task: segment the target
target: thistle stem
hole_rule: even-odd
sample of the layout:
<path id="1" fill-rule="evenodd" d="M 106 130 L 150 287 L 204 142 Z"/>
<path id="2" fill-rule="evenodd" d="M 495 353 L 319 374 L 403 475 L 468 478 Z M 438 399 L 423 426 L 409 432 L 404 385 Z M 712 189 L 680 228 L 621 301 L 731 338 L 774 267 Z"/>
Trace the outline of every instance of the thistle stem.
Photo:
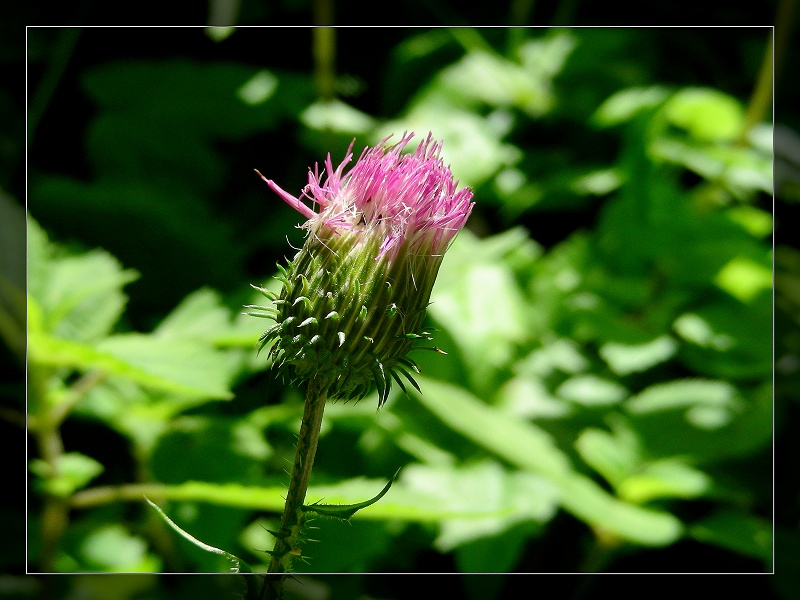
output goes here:
<path id="1" fill-rule="evenodd" d="M 327 394 L 327 390 L 320 390 L 312 383 L 308 388 L 290 483 L 279 530 L 268 571 L 260 596 L 261 600 L 279 600 L 282 596 L 282 585 L 286 575 L 270 576 L 269 574 L 285 573 L 289 570 L 292 557 L 299 542 L 298 536 L 302 528 L 304 518 L 302 513 L 302 509 L 317 448 L 320 430 Z"/>

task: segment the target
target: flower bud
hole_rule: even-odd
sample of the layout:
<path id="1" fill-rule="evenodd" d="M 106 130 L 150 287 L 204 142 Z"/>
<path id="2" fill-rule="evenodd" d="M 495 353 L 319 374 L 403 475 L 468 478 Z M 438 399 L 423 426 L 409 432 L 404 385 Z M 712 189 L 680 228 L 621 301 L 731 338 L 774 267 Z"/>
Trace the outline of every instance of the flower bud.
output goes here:
<path id="1" fill-rule="evenodd" d="M 343 162 L 335 170 L 328 154 L 322 174 L 316 166 L 301 194 L 318 208 L 317 212 L 262 175 L 269 187 L 308 220 L 301 226 L 308 231 L 304 245 L 278 277 L 284 285 L 279 295 L 270 295 L 274 306 L 265 308 L 277 322 L 259 338 L 260 348 L 272 342 L 270 353 L 275 367 L 288 374 L 293 382 L 314 386 L 334 399 L 362 399 L 375 383 L 379 393 L 379 406 L 385 402 L 393 380 L 405 391 L 404 378 L 417 388 L 411 371 L 418 371 L 415 363 L 406 356 L 418 339 L 431 339 L 422 326 L 430 296 L 445 251 L 470 214 L 472 193 L 468 187 L 457 191 L 457 183 L 440 158 L 441 142 L 434 142 L 430 134 L 414 153 L 401 154 L 414 134 L 408 134 L 394 145 L 366 148 L 347 174 L 343 171 L 352 158 L 352 143 Z"/>

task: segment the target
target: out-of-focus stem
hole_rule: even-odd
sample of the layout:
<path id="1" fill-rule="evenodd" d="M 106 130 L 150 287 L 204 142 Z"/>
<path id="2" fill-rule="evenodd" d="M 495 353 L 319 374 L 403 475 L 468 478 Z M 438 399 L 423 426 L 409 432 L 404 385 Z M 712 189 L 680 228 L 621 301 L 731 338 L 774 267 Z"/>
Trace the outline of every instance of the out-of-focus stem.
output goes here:
<path id="1" fill-rule="evenodd" d="M 41 459 L 49 466 L 49 477 L 55 479 L 58 475 L 59 461 L 64 451 L 59 429 L 60 424 L 46 398 L 45 374 L 34 365 L 30 365 L 28 373 L 29 377 L 29 393 L 33 406 L 38 407 L 36 418 L 32 420 L 31 429 L 35 437 Z M 39 563 L 40 572 L 52 572 L 54 568 L 54 559 L 64 531 L 68 523 L 68 504 L 65 499 L 46 493 L 44 497 L 41 515 L 41 529 L 42 547 Z"/>
<path id="2" fill-rule="evenodd" d="M 744 125 L 738 143 L 743 144 L 747 143 L 747 135 L 753 127 L 763 120 L 771 106 L 773 82 L 773 38 L 771 35 L 765 49 L 764 56 L 756 83 L 747 106 Z"/>
<path id="3" fill-rule="evenodd" d="M 314 23 L 319 26 L 313 29 L 313 40 L 314 74 L 318 96 L 325 101 L 332 100 L 335 95 L 335 66 L 336 44 L 336 30 L 332 27 L 334 19 L 334 9 L 333 0 L 314 0 Z"/>
<path id="4" fill-rule="evenodd" d="M 76 402 L 92 388 L 105 378 L 105 373 L 97 371 L 85 374 L 73 385 L 67 395 L 57 402 L 49 401 L 45 382 L 48 374 L 37 365 L 30 365 L 28 373 L 29 379 L 29 395 L 36 409 L 34 415 L 29 416 L 29 430 L 34 434 L 41 459 L 48 465 L 49 471 L 48 477 L 53 480 L 59 476 L 59 463 L 64 451 L 60 430 L 61 425 Z M 68 525 L 71 499 L 45 493 L 41 515 L 41 526 L 42 548 L 38 569 L 42 572 L 52 572 L 54 568 L 54 560 L 64 532 Z"/>
<path id="5" fill-rule="evenodd" d="M 312 383 L 308 389 L 291 478 L 280 526 L 268 571 L 261 593 L 261 600 L 275 600 L 281 598 L 283 581 L 292 559 L 298 553 L 299 535 L 302 529 L 304 517 L 302 511 L 315 456 L 326 399 L 326 390 L 318 390 Z"/>

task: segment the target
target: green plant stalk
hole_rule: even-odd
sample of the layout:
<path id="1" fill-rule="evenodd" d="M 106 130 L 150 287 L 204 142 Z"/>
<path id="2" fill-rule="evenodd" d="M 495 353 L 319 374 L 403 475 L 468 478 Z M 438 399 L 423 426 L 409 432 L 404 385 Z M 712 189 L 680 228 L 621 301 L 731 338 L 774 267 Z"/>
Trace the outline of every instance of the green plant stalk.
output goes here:
<path id="1" fill-rule="evenodd" d="M 73 384 L 68 393 L 56 400 L 52 399 L 47 390 L 47 380 L 51 373 L 40 365 L 30 364 L 28 369 L 29 385 L 29 396 L 34 409 L 28 419 L 29 430 L 35 437 L 41 459 L 49 466 L 49 479 L 56 479 L 59 475 L 59 463 L 64 453 L 64 447 L 60 431 L 60 427 L 78 400 L 106 377 L 105 373 L 96 371 L 85 374 Z M 40 572 L 54 572 L 55 558 L 64 533 L 69 525 L 70 497 L 61 497 L 45 491 L 41 515 L 41 529 L 42 547 L 39 565 Z"/>
<path id="2" fill-rule="evenodd" d="M 58 476 L 58 464 L 64 450 L 59 428 L 61 420 L 47 400 L 46 382 L 47 376 L 45 370 L 37 365 L 31 364 L 28 371 L 29 383 L 29 392 L 34 408 L 35 418 L 29 418 L 30 429 L 35 438 L 41 459 L 49 466 L 50 477 L 54 479 Z M 69 508 L 67 500 L 45 492 L 41 513 L 41 531 L 42 547 L 39 562 L 39 570 L 44 573 L 53 571 L 55 556 L 69 519 Z"/>
<path id="3" fill-rule="evenodd" d="M 276 600 L 282 598 L 282 586 L 287 572 L 291 571 L 291 560 L 299 555 L 300 535 L 306 518 L 302 509 L 306 494 L 317 448 L 322 419 L 328 390 L 319 390 L 312 382 L 308 387 L 292 473 L 280 526 L 277 532 L 275 546 L 272 552 L 272 557 L 260 596 L 261 600 Z M 284 574 L 278 577 L 269 574 Z"/>

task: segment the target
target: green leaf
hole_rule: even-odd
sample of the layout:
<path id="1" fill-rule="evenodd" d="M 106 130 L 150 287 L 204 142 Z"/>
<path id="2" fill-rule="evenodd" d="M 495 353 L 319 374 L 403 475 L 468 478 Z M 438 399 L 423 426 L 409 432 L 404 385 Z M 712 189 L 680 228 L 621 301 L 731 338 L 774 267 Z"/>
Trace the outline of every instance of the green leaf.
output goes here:
<path id="1" fill-rule="evenodd" d="M 621 401 L 628 395 L 628 391 L 621 385 L 615 382 L 592 375 L 580 375 L 569 378 L 556 389 L 556 396 L 586 406 L 607 406 L 615 404 Z"/>
<path id="2" fill-rule="evenodd" d="M 678 459 L 665 459 L 644 465 L 638 472 L 624 479 L 619 485 L 617 490 L 619 497 L 636 504 L 642 504 L 655 499 L 666 498 L 677 498 L 688 499 L 700 497 L 710 490 L 713 482 L 707 474 L 686 464 Z"/>
<path id="3" fill-rule="evenodd" d="M 32 241 L 29 255 L 30 273 L 28 284 L 29 293 L 36 302 L 42 314 L 42 325 L 49 333 L 62 338 L 83 341 L 93 341 L 109 333 L 123 311 L 127 298 L 122 292 L 123 286 L 139 277 L 137 272 L 130 270 L 123 270 L 119 262 L 107 252 L 98 249 L 76 256 L 58 255 L 58 249 L 48 243 L 43 234 L 32 221 L 29 225 Z"/>
<path id="4" fill-rule="evenodd" d="M 639 443 L 633 432 L 628 428 L 619 427 L 614 427 L 613 434 L 597 428 L 588 428 L 583 430 L 574 444 L 582 459 L 604 477 L 615 489 L 632 473 L 637 469 L 641 462 L 641 451 Z"/>
<path id="5" fill-rule="evenodd" d="M 531 423 L 519 420 L 489 407 L 462 389 L 420 376 L 420 385 L 424 392 L 417 399 L 450 428 L 460 433 L 488 451 L 522 469 L 542 475 L 552 483 L 560 493 L 560 501 L 563 508 L 596 529 L 608 532 L 630 541 L 644 545 L 659 546 L 673 543 L 682 533 L 682 524 L 671 514 L 656 510 L 646 509 L 619 501 L 611 496 L 590 479 L 574 471 L 568 457 L 555 444 L 551 437 Z"/>
<path id="6" fill-rule="evenodd" d="M 310 129 L 327 133 L 333 132 L 352 136 L 363 135 L 373 129 L 375 125 L 374 118 L 339 100 L 334 99 L 327 101 L 318 101 L 306 108 L 300 118 L 302 123 Z"/>
<path id="7" fill-rule="evenodd" d="M 721 381 L 698 379 L 685 379 L 651 385 L 640 393 L 626 401 L 626 407 L 629 412 L 636 414 L 645 414 L 655 412 L 686 409 L 698 406 L 717 407 L 725 407 L 732 406 L 736 401 L 737 392 L 735 387 L 727 382 Z"/>
<path id="8" fill-rule="evenodd" d="M 180 304 L 171 311 L 167 317 L 162 320 L 153 332 L 154 336 L 166 340 L 194 340 L 213 343 L 230 329 L 230 311 L 222 306 L 218 292 L 208 288 L 204 288 L 188 294 Z M 259 324 L 255 329 L 261 329 Z"/>
<path id="9" fill-rule="evenodd" d="M 141 537 L 133 535 L 120 524 L 105 524 L 91 531 L 81 542 L 78 548 L 78 554 L 85 566 L 84 570 L 91 571 L 152 573 L 161 571 L 162 567 L 160 559 L 154 555 L 147 552 L 147 543 Z"/>
<path id="10" fill-rule="evenodd" d="M 599 127 L 610 127 L 630 120 L 639 113 L 644 110 L 655 107 L 664 102 L 668 95 L 667 90 L 659 86 L 653 86 L 644 88 L 629 88 L 616 93 L 603 102 L 592 117 L 592 121 Z"/>
<path id="11" fill-rule="evenodd" d="M 765 265 L 742 256 L 737 256 L 732 259 L 718 272 L 715 278 L 715 282 L 718 286 L 743 302 L 748 303 L 759 294 L 772 289 L 772 269 Z"/>
<path id="12" fill-rule="evenodd" d="M 208 398 L 219 399 L 229 399 L 233 397 L 229 387 L 232 379 L 238 367 L 238 358 L 213 349 L 188 339 L 176 340 L 163 340 L 154 336 L 138 334 L 123 334 L 106 338 L 97 344 L 97 349 L 123 360 L 129 364 L 160 377 L 186 389 L 194 390 L 193 396 L 200 394 Z"/>
<path id="13" fill-rule="evenodd" d="M 501 257 L 508 257 L 507 243 L 520 240 L 520 230 L 514 230 L 487 240 L 479 240 L 466 231 L 462 231 L 445 258 L 432 294 L 429 313 L 452 336 L 464 358 L 468 375 L 476 389 L 491 390 L 496 372 L 509 364 L 514 354 L 515 346 L 526 338 L 525 315 L 525 300 L 510 267 Z M 523 259 L 531 260 L 538 248 L 529 246 L 522 249 Z"/>
<path id="14" fill-rule="evenodd" d="M 670 336 L 661 336 L 643 344 L 624 344 L 612 342 L 607 343 L 600 348 L 599 353 L 613 371 L 617 374 L 623 376 L 636 372 L 644 371 L 668 360 L 674 356 L 678 348 L 678 344 Z"/>
<path id="15" fill-rule="evenodd" d="M 73 497 L 73 506 L 85 508 L 107 501 L 106 494 L 111 493 L 114 499 L 120 501 L 140 501 L 143 495 L 163 500 L 205 502 L 217 505 L 262 511 L 281 512 L 285 504 L 285 486 L 260 487 L 229 483 L 220 484 L 198 481 L 190 481 L 177 485 L 147 484 L 127 486 L 119 490 L 87 489 Z M 377 520 L 393 520 L 415 522 L 435 522 L 451 518 L 470 518 L 479 519 L 498 515 L 498 511 L 452 509 L 438 505 L 434 496 L 413 488 L 402 481 L 393 484 L 392 493 L 379 502 L 360 510 L 354 515 L 354 519 Z M 343 504 L 356 504 L 384 482 L 357 477 L 334 485 L 318 485 L 309 487 L 306 497 L 312 504 L 323 500 Z"/>
<path id="16" fill-rule="evenodd" d="M 233 396 L 224 385 L 220 373 L 224 366 L 224 357 L 210 350 L 188 342 L 179 343 L 161 342 L 156 339 L 142 339 L 148 336 L 136 334 L 107 338 L 96 346 L 57 338 L 32 332 L 29 336 L 29 359 L 41 365 L 56 367 L 68 367 L 83 371 L 97 370 L 124 378 L 156 391 L 193 397 L 226 399 Z M 187 359 L 184 363 L 180 363 L 181 358 Z"/>
<path id="17" fill-rule="evenodd" d="M 41 478 L 39 483 L 46 492 L 61 497 L 68 497 L 78 490 L 84 487 L 93 479 L 103 472 L 104 466 L 93 458 L 76 452 L 61 454 L 57 459 L 54 473 L 46 462 L 40 459 L 31 460 L 30 470 Z"/>
<path id="18" fill-rule="evenodd" d="M 739 101 L 728 95 L 710 88 L 688 88 L 679 91 L 673 95 L 665 105 L 663 109 L 669 121 L 674 125 L 684 128 L 694 138 L 705 141 L 730 141 L 741 135 L 744 125 L 744 109 Z"/>
<path id="19" fill-rule="evenodd" d="M 438 505 L 455 511 L 474 512 L 484 511 L 488 515 L 483 518 L 451 518 L 443 520 L 440 525 L 440 531 L 434 544 L 442 552 L 447 552 L 479 540 L 487 543 L 496 536 L 511 529 L 524 529 L 529 534 L 553 518 L 558 506 L 558 493 L 555 487 L 543 477 L 529 472 L 511 471 L 503 467 L 497 461 L 488 459 L 458 467 L 442 465 L 411 465 L 404 471 L 404 482 L 412 488 L 432 497 Z M 502 572 L 506 565 L 493 561 L 489 570 Z"/>
<path id="20" fill-rule="evenodd" d="M 197 539 L 187 532 L 182 529 L 165 514 L 162 509 L 146 497 L 144 498 L 150 506 L 155 509 L 165 522 L 175 531 L 185 539 L 201 549 L 205 551 L 222 557 L 228 561 L 231 565 L 229 573 L 253 573 L 249 565 L 234 555 L 218 548 L 206 544 Z"/>

